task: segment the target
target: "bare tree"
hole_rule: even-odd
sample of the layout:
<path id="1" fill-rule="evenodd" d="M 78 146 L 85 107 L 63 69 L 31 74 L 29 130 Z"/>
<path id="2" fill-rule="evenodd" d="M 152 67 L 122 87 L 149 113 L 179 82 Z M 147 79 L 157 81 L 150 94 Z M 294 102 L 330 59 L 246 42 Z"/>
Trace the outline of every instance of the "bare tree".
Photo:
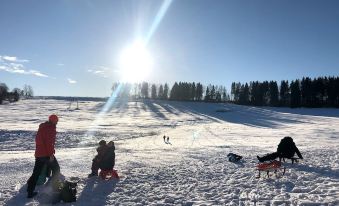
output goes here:
<path id="1" fill-rule="evenodd" d="M 6 97 L 8 93 L 8 88 L 6 84 L 4 83 L 0 83 L 0 103 L 1 105 L 3 101 Z"/>
<path id="2" fill-rule="evenodd" d="M 25 91 L 23 93 L 26 99 L 27 98 L 32 98 L 34 94 L 33 89 L 30 85 L 25 84 L 24 87 L 23 91 Z"/>

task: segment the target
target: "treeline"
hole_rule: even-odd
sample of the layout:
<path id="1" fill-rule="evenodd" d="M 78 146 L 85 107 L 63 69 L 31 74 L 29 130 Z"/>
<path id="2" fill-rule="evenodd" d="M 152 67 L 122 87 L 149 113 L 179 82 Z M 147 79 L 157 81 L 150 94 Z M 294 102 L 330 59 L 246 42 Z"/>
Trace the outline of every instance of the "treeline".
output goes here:
<path id="1" fill-rule="evenodd" d="M 253 81 L 249 83 L 242 84 L 233 82 L 231 88 L 231 96 L 234 103 L 245 105 L 266 106 L 278 106 L 295 108 L 296 107 L 339 107 L 339 77 L 321 77 L 312 79 L 308 77 L 305 77 L 301 80 L 297 79 L 290 82 L 284 80 L 278 85 L 276 81 L 265 81 L 263 82 Z"/>
<path id="2" fill-rule="evenodd" d="M 10 92 L 8 86 L 4 83 L 0 83 L 0 104 L 2 104 L 4 100 L 5 101 L 13 102 L 17 101 L 21 98 L 29 98 L 33 97 L 33 90 L 31 86 L 27 85 L 25 85 L 23 89 L 15 88 Z"/>
<path id="3" fill-rule="evenodd" d="M 171 88 L 169 86 L 167 83 L 163 84 L 151 84 L 147 82 L 144 82 L 139 84 L 121 83 L 113 83 L 112 89 L 113 95 L 120 97 L 126 97 L 136 99 L 159 99 L 166 100 L 189 101 L 195 101 L 218 102 L 222 102 L 231 99 L 227 93 L 226 87 L 213 85 L 204 86 L 200 83 L 179 82 L 175 82 Z"/>

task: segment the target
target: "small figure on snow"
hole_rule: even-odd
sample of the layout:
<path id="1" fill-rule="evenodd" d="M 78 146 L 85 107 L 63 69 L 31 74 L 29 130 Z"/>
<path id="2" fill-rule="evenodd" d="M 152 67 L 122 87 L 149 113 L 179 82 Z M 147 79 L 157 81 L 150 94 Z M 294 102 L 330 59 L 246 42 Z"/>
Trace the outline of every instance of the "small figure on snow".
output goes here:
<path id="1" fill-rule="evenodd" d="M 107 145 L 107 149 L 104 155 L 100 164 L 100 169 L 103 170 L 112 170 L 114 168 L 115 162 L 115 146 L 113 141 L 110 141 Z"/>
<path id="2" fill-rule="evenodd" d="M 91 174 L 87 175 L 90 177 L 94 176 L 98 176 L 98 170 L 100 166 L 101 162 L 102 161 L 104 156 L 107 149 L 106 141 L 105 140 L 101 140 L 99 143 L 99 147 L 95 150 L 97 150 L 97 154 L 92 161 L 92 165 L 91 170 L 92 170 Z"/>
<path id="3" fill-rule="evenodd" d="M 226 156 L 229 158 L 229 161 L 234 163 L 239 162 L 242 158 L 242 156 L 232 153 L 230 153 Z"/>
<path id="4" fill-rule="evenodd" d="M 304 159 L 303 158 L 300 152 L 293 141 L 292 137 L 286 136 L 280 142 L 277 149 L 277 152 L 276 152 L 269 154 L 266 155 L 262 157 L 257 156 L 258 160 L 261 162 L 272 160 L 273 160 L 279 157 L 280 158 L 289 158 L 289 159 L 293 158 L 293 157 L 296 152 L 298 156 L 300 159 Z"/>
<path id="5" fill-rule="evenodd" d="M 58 179 L 60 172 L 60 168 L 57 160 L 54 155 L 55 151 L 54 145 L 55 147 L 56 131 L 56 126 L 58 122 L 58 117 L 54 114 L 49 116 L 49 120 L 44 123 L 40 124 L 35 140 L 36 144 L 35 155 L 35 163 L 32 175 L 27 182 L 27 194 L 28 192 L 27 198 L 31 198 L 37 195 L 37 192 L 34 192 L 35 187 L 42 170 L 46 164 L 52 171 L 52 178 L 51 176 L 52 185 Z"/>
<path id="6" fill-rule="evenodd" d="M 167 136 L 166 138 L 167 142 L 166 140 L 165 143 L 168 144 L 172 145 L 170 141 L 169 140 L 169 136 Z"/>
<path id="7" fill-rule="evenodd" d="M 163 139 L 165 143 L 166 141 L 166 136 L 164 134 Z"/>

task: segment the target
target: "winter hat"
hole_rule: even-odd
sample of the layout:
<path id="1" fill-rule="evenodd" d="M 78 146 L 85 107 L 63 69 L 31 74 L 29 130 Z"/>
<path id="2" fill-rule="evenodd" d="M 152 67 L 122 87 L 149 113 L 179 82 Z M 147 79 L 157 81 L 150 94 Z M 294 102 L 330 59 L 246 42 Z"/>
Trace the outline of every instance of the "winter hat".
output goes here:
<path id="1" fill-rule="evenodd" d="M 99 140 L 99 145 L 101 146 L 106 145 L 106 141 L 105 140 L 101 140 L 100 142 Z"/>
<path id="2" fill-rule="evenodd" d="M 49 116 L 49 121 L 55 124 L 57 124 L 58 120 L 58 119 L 57 115 L 53 114 Z"/>
<path id="3" fill-rule="evenodd" d="M 293 139 L 289 136 L 285 136 L 284 138 L 286 141 L 293 142 Z"/>
<path id="4" fill-rule="evenodd" d="M 109 148 L 110 147 L 114 146 L 114 142 L 112 141 L 111 140 L 108 144 Z"/>

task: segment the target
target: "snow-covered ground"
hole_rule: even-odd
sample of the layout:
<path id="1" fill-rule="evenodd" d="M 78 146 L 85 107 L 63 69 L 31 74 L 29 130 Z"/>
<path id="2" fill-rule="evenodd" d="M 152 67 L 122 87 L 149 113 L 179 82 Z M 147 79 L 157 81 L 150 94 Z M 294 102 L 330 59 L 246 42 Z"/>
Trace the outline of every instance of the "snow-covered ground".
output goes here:
<path id="1" fill-rule="evenodd" d="M 239 106 L 230 104 L 216 104 L 185 102 L 157 101 L 133 102 L 117 101 L 109 108 L 107 113 L 102 113 L 105 102 L 79 102 L 79 110 L 75 110 L 75 104 L 69 109 L 70 102 L 58 100 L 24 100 L 16 103 L 0 105 L 0 205 L 38 205 L 43 197 L 41 193 L 35 199 L 26 199 L 26 182 L 31 174 L 34 163 L 34 138 L 39 124 L 47 119 L 49 114 L 56 113 L 60 118 L 57 137 L 56 156 L 59 162 L 62 174 L 67 178 L 76 177 L 80 179 L 78 186 L 77 202 L 69 205 L 339 205 L 339 109 L 299 109 Z M 292 136 L 304 157 L 303 161 L 293 165 L 289 162 L 283 163 L 288 169 L 283 177 L 256 178 L 255 166 L 257 162 L 256 156 L 275 151 L 280 139 L 287 135 Z M 122 177 L 119 181 L 105 181 L 98 178 L 87 179 L 97 142 L 102 139 L 116 141 L 116 168 Z M 230 152 L 244 156 L 244 161 L 237 164 L 229 162 L 226 156 Z M 163 134 L 170 137 L 168 145 L 163 140 Z M 37 190 L 41 192 L 45 186 L 38 186 Z"/>

